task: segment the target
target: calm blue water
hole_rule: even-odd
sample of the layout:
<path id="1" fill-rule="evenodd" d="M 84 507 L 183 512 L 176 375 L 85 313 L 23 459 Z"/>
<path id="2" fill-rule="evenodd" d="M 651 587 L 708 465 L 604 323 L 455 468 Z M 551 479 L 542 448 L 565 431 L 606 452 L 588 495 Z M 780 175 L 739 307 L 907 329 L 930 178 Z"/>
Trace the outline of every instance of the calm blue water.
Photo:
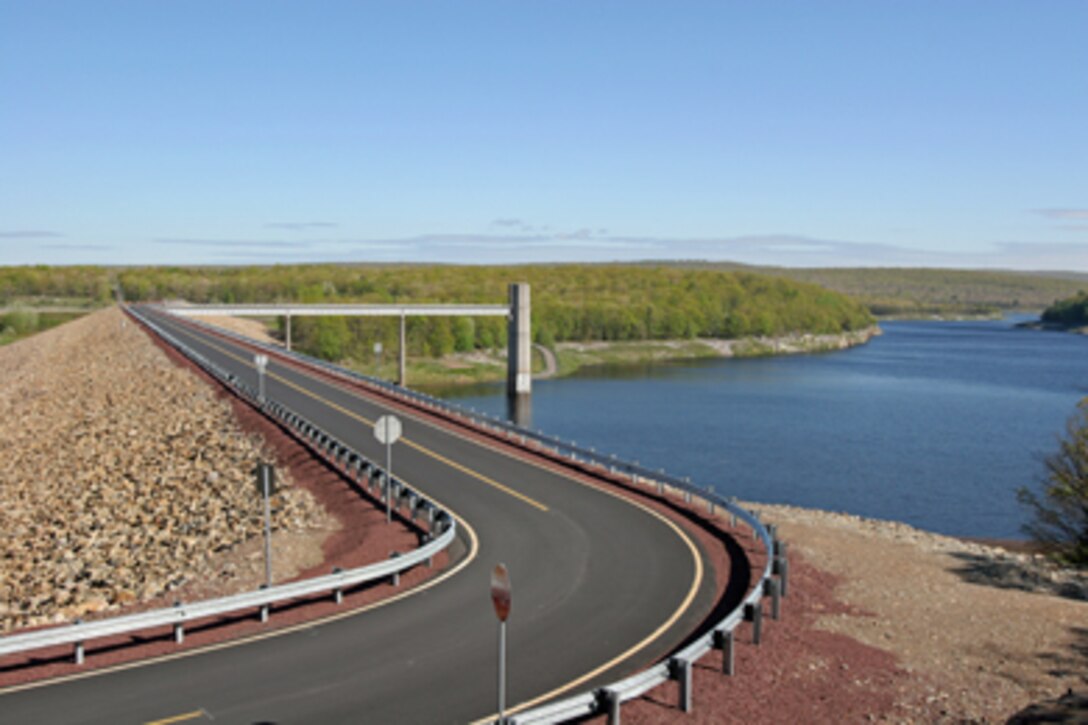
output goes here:
<path id="1" fill-rule="evenodd" d="M 1016 487 L 1036 481 L 1041 471 L 1040 457 L 1052 451 L 1078 401 L 1088 394 L 1088 338 L 1072 334 L 1016 329 L 1012 319 L 992 322 L 884 322 L 885 335 L 860 348 L 829 354 L 749 360 L 719 360 L 641 368 L 599 368 L 568 378 L 534 383 L 533 427 L 716 487 L 717 491 L 753 500 L 794 504 L 904 521 L 922 528 L 955 535 L 1018 538 L 1025 515 L 1015 500 Z M 457 402 L 500 415 L 505 414 L 504 388 L 487 386 L 461 392 Z"/>

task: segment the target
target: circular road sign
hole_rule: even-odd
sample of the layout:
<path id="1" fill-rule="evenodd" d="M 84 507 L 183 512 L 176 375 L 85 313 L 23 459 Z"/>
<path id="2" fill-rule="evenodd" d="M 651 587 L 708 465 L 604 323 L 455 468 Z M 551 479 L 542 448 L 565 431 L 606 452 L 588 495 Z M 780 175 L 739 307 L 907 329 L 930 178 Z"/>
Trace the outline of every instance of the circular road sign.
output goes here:
<path id="1" fill-rule="evenodd" d="M 379 442 L 385 444 L 392 444 L 401 436 L 402 430 L 402 426 L 400 420 L 392 415 L 383 415 L 376 421 L 374 429 L 374 435 Z"/>
<path id="2" fill-rule="evenodd" d="M 511 586 L 508 572 L 504 564 L 498 564 L 494 569 L 491 576 L 491 582 L 490 593 L 497 617 L 502 622 L 507 621 L 511 605 Z"/>

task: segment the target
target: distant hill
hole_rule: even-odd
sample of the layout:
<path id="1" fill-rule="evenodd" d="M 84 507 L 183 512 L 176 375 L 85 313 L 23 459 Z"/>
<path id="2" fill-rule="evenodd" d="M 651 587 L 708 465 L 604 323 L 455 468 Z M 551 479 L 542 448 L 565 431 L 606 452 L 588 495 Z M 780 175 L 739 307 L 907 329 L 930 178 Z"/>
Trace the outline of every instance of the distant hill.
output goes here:
<path id="1" fill-rule="evenodd" d="M 923 268 L 807 268 L 749 267 L 732 263 L 698 262 L 674 262 L 682 268 L 740 270 L 782 277 L 815 284 L 852 296 L 862 302 L 874 315 L 903 317 L 942 315 L 946 316 L 995 314 L 1005 311 L 1040 311 L 1058 300 L 1088 289 L 1088 274 L 1051 271 L 1028 272 Z"/>

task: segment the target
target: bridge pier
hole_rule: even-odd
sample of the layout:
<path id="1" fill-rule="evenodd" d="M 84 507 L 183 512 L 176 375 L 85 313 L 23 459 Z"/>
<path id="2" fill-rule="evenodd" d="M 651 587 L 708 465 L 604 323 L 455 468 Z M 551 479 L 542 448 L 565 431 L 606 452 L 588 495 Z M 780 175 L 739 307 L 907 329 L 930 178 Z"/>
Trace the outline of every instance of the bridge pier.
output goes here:
<path id="1" fill-rule="evenodd" d="M 406 387 L 406 317 L 404 313 L 400 314 L 399 335 L 399 368 L 397 384 L 402 387 Z"/>
<path id="2" fill-rule="evenodd" d="M 508 350 L 508 397 L 514 399 L 531 394 L 531 365 L 530 286 L 526 283 L 514 283 L 509 286 Z"/>

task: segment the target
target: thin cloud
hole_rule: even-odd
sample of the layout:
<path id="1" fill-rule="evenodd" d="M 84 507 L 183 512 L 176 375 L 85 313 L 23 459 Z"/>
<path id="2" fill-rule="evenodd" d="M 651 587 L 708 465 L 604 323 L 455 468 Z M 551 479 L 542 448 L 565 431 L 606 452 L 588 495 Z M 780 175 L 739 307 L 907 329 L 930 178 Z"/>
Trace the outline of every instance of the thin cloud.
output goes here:
<path id="1" fill-rule="evenodd" d="M 304 231 L 316 229 L 329 229 L 336 228 L 340 225 L 334 222 L 320 221 L 309 221 L 307 222 L 271 222 L 264 225 L 267 228 L 280 229 L 294 231 Z"/>
<path id="2" fill-rule="evenodd" d="M 311 242 L 303 241 L 279 241 L 212 239 L 168 238 L 156 238 L 154 242 L 161 245 L 222 248 L 254 249 L 273 248 L 296 249 L 301 246 L 307 246 Z"/>
<path id="3" fill-rule="evenodd" d="M 504 229 L 526 233 L 542 232 L 546 231 L 550 228 L 546 226 L 537 226 L 521 218 L 509 217 L 495 219 L 491 222 L 490 227 L 500 229 Z"/>
<path id="4" fill-rule="evenodd" d="M 115 247 L 109 245 L 93 244 L 69 243 L 50 243 L 41 245 L 42 248 L 54 250 L 71 251 L 109 251 L 114 249 Z"/>
<path id="5" fill-rule="evenodd" d="M 11 230 L 9 231 L 0 231 L 0 238 L 11 239 L 30 239 L 53 238 L 59 238 L 65 236 L 58 232 L 46 230 Z"/>
<path id="6" fill-rule="evenodd" d="M 1088 209 L 1080 208 L 1044 208 L 1034 210 L 1035 213 L 1051 219 L 1066 220 L 1088 220 Z"/>

